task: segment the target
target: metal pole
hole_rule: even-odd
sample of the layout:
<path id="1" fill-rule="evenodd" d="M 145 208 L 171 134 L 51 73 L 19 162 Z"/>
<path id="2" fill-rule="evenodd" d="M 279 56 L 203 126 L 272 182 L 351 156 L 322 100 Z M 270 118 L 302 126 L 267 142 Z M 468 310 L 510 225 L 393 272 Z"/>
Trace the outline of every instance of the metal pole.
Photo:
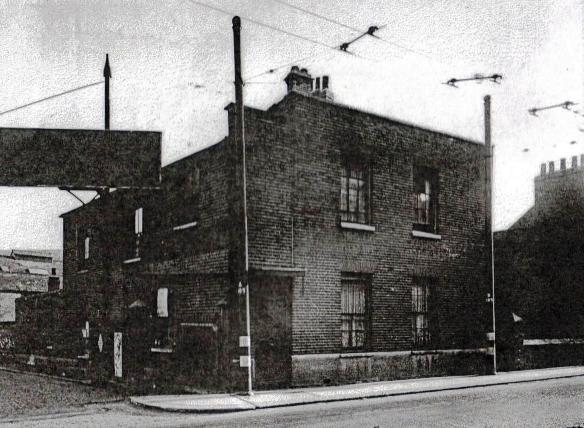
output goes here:
<path id="1" fill-rule="evenodd" d="M 241 145 L 242 165 L 243 208 L 244 236 L 244 269 L 246 304 L 246 331 L 248 338 L 248 394 L 253 396 L 252 367 L 251 334 L 249 284 L 249 257 L 248 234 L 247 207 L 246 170 L 246 153 L 244 121 L 243 85 L 242 76 L 240 38 L 241 20 L 237 15 L 232 19 L 234 39 L 235 90 L 236 114 L 236 127 L 235 131 Z"/>
<path id="2" fill-rule="evenodd" d="M 111 72 L 109 62 L 108 54 L 106 54 L 106 60 L 103 72 L 103 75 L 105 79 L 105 129 L 108 130 L 110 129 L 110 104 L 109 85 L 109 81 L 111 77 Z"/>
<path id="3" fill-rule="evenodd" d="M 496 329 L 495 306 L 495 281 L 494 258 L 494 245 L 493 222 L 494 202 L 493 181 L 493 168 L 494 164 L 493 160 L 494 152 L 494 148 L 491 143 L 491 98 L 489 94 L 484 97 L 484 110 L 485 144 L 488 158 L 486 179 L 487 181 L 487 195 L 488 213 L 489 219 L 487 223 L 488 233 L 490 244 L 490 265 L 491 287 L 492 322 L 493 342 L 493 374 L 497 374 L 496 351 Z"/>

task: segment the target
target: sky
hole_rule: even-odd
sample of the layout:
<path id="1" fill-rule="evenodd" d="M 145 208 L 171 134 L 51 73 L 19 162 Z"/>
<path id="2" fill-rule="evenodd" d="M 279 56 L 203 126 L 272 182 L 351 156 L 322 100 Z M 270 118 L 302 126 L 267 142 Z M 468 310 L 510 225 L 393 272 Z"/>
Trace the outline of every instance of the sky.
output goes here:
<path id="1" fill-rule="evenodd" d="M 109 52 L 111 68 L 111 129 L 162 131 L 162 160 L 163 166 L 218 141 L 227 134 L 225 106 L 234 99 L 233 81 L 232 16 L 242 16 L 242 56 L 245 104 L 264 109 L 285 96 L 284 78 L 293 62 L 308 69 L 313 76 L 328 75 L 335 100 L 350 106 L 474 140 L 483 141 L 483 96 L 492 95 L 492 132 L 495 149 L 494 186 L 494 229 L 506 229 L 533 204 L 533 181 L 541 163 L 584 153 L 584 118 L 564 109 L 553 109 L 532 117 L 526 110 L 567 101 L 584 102 L 582 0 L 332 0 L 317 2 L 306 0 L 133 0 L 3 0 L 0 10 L 0 73 L 3 87 L 0 96 L 0 127 L 29 127 L 103 129 L 103 85 L 97 85 L 16 110 L 9 110 L 71 89 L 101 81 L 105 54 Z M 80 205 L 74 197 L 55 188 L 0 188 L 0 248 L 61 248 L 62 223 L 58 215 Z M 502 84 L 468 82 L 453 88 L 442 83 L 450 79 L 477 75 L 503 74 Z M 351 54 L 334 49 L 375 24 L 378 38 L 366 36 L 348 47 Z M 203 3 L 226 12 L 217 11 L 197 3 Z"/>

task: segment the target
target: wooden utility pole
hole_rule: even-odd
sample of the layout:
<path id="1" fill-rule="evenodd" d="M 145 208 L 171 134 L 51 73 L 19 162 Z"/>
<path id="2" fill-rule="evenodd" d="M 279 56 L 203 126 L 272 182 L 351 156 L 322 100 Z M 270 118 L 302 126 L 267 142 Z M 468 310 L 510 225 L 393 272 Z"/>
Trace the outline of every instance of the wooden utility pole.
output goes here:
<path id="1" fill-rule="evenodd" d="M 105 129 L 108 130 L 110 129 L 110 106 L 109 85 L 109 81 L 111 77 L 111 73 L 108 54 L 106 54 L 106 60 L 103 72 L 103 75 L 105 79 Z"/>
<path id="2" fill-rule="evenodd" d="M 489 257 L 490 265 L 488 268 L 490 273 L 491 291 L 489 299 L 491 304 L 492 314 L 492 336 L 491 338 L 493 350 L 493 374 L 497 374 L 496 349 L 496 329 L 495 306 L 495 283 L 494 260 L 493 214 L 493 158 L 494 152 L 491 140 L 491 98 L 489 94 L 484 97 L 484 123 L 486 160 L 485 164 L 486 194 L 486 219 L 485 226 L 486 238 L 490 245 L 489 251 Z"/>
<path id="3" fill-rule="evenodd" d="M 242 281 L 240 281 L 238 291 L 245 294 L 246 320 L 246 336 L 245 343 L 247 347 L 248 395 L 253 395 L 251 338 L 250 305 L 249 274 L 249 258 L 247 214 L 246 165 L 246 152 L 244 122 L 243 83 L 242 75 L 240 38 L 241 20 L 237 15 L 232 19 L 234 42 L 235 93 L 235 136 L 237 149 L 241 151 L 241 165 L 242 197 L 241 212 L 243 219 L 243 232 L 244 238 L 243 261 L 243 275 L 241 275 L 241 268 L 238 262 L 238 273 Z"/>

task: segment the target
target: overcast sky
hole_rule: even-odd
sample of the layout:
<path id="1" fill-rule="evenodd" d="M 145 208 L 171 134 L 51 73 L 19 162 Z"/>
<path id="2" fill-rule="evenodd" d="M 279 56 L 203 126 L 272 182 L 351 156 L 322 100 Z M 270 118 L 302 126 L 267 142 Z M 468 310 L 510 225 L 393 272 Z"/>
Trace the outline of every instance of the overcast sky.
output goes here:
<path id="1" fill-rule="evenodd" d="M 220 140 L 227 132 L 225 105 L 233 100 L 232 15 L 242 16 L 243 75 L 250 81 L 245 88 L 246 104 L 265 109 L 285 95 L 283 80 L 289 66 L 253 78 L 249 77 L 308 56 L 313 57 L 297 63 L 315 75 L 329 74 L 335 100 L 358 108 L 480 141 L 483 137 L 483 95 L 493 95 L 493 142 L 495 146 L 495 228 L 506 228 L 533 203 L 533 180 L 542 162 L 584 153 L 584 125 L 577 115 L 561 109 L 543 112 L 536 118 L 527 114 L 527 108 L 583 99 L 582 0 L 331 0 L 327 1 L 281 0 L 327 17 L 328 21 L 291 8 L 275 0 L 200 0 L 231 13 L 225 14 L 187 1 L 53 0 L 3 0 L 0 10 L 0 74 L 2 78 L 0 112 L 101 79 L 105 54 L 109 52 L 111 65 L 112 129 L 161 131 L 163 165 Z M 0 188 L 0 248 L 61 247 L 61 224 L 59 214 L 79 205 L 72 196 L 54 189 Z M 103 128 L 103 85 L 99 85 L 0 115 L 0 127 Z M 441 83 L 452 77 L 470 77 L 476 73 L 504 75 L 501 85 L 466 83 L 455 89 Z M 337 46 L 359 35 L 348 27 L 365 30 L 372 25 L 380 26 L 380 41 L 367 36 L 350 46 L 353 56 L 324 46 Z M 245 17 L 304 37 L 300 39 L 250 22 Z"/>

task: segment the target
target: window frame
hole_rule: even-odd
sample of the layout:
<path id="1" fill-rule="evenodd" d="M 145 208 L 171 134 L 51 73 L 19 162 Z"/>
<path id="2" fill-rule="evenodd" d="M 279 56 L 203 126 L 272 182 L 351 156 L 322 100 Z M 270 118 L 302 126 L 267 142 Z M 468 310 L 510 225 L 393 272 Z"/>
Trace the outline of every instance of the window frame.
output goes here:
<path id="1" fill-rule="evenodd" d="M 340 286 L 341 284 L 340 295 L 340 320 L 341 324 L 340 329 L 340 347 L 343 352 L 357 352 L 369 349 L 370 337 L 371 315 L 370 311 L 371 275 L 349 272 L 343 272 L 341 275 Z M 344 303 L 345 301 L 344 294 L 346 287 L 352 285 L 362 286 L 363 292 L 363 312 L 345 312 Z M 348 345 L 344 338 L 346 330 L 344 325 L 347 320 L 349 327 L 349 334 Z M 361 321 L 363 324 L 363 328 L 359 330 L 355 328 L 357 317 L 361 317 Z M 357 343 L 357 334 L 359 331 L 363 334 L 362 344 Z"/>
<path id="2" fill-rule="evenodd" d="M 435 320 L 432 315 L 436 291 L 437 293 L 437 281 L 435 278 L 426 276 L 415 276 L 412 281 L 411 292 L 412 299 L 411 300 L 412 344 L 414 349 L 422 349 L 431 346 L 437 341 Z M 416 299 L 421 296 L 423 300 L 421 303 Z M 423 317 L 420 328 L 419 317 Z"/>
<path id="3" fill-rule="evenodd" d="M 341 224 L 369 226 L 372 224 L 371 196 L 372 192 L 372 167 L 371 162 L 357 158 L 355 159 L 346 159 L 343 163 L 341 170 L 339 205 L 339 215 Z M 354 199 L 355 209 L 351 211 L 352 200 L 351 195 L 356 192 Z M 357 181 L 357 188 L 353 187 L 351 181 L 353 180 Z M 365 205 L 365 209 L 360 212 L 360 204 Z M 359 177 L 360 172 L 363 176 Z M 362 214 L 363 218 L 359 218 Z"/>
<path id="4" fill-rule="evenodd" d="M 175 318 L 174 313 L 173 291 L 172 287 L 166 284 L 161 284 L 154 288 L 152 317 L 154 321 L 152 333 L 153 333 L 151 347 L 151 351 L 173 351 L 176 345 L 175 341 L 174 322 Z M 164 305 L 166 310 L 162 315 L 160 311 L 160 297 L 161 290 L 167 290 L 162 294 L 166 295 Z"/>
<path id="5" fill-rule="evenodd" d="M 439 201 L 440 198 L 439 173 L 438 169 L 420 165 L 414 165 L 413 170 L 413 188 L 412 192 L 413 214 L 412 230 L 427 234 L 440 234 L 439 219 L 440 206 Z M 420 208 L 420 199 L 421 194 L 427 196 L 426 207 Z M 425 216 L 420 214 L 422 209 L 425 213 L 426 221 L 420 218 Z M 424 185 L 424 191 L 420 191 L 420 185 Z"/>

